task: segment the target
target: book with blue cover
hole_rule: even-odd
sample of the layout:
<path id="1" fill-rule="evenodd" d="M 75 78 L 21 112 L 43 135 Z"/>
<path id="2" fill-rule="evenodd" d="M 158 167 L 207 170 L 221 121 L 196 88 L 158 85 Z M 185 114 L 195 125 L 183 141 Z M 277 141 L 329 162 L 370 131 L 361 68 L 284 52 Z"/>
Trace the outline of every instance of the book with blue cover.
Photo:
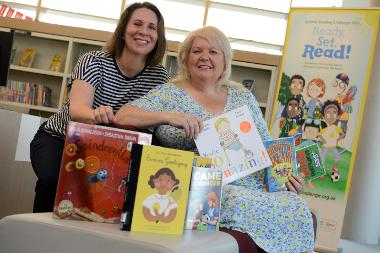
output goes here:
<path id="1" fill-rule="evenodd" d="M 264 145 L 266 149 L 271 161 L 273 165 L 265 169 L 265 179 L 268 192 L 271 192 L 287 190 L 286 183 L 289 177 L 294 174 L 298 174 L 297 166 L 296 161 L 296 157 L 295 142 L 294 137 L 285 137 L 276 139 L 264 141 Z"/>
<path id="2" fill-rule="evenodd" d="M 189 198 L 187 212 L 185 228 L 200 231 L 218 231 L 219 229 L 220 206 L 222 191 L 222 171 L 220 168 L 210 167 L 193 167 Z"/>

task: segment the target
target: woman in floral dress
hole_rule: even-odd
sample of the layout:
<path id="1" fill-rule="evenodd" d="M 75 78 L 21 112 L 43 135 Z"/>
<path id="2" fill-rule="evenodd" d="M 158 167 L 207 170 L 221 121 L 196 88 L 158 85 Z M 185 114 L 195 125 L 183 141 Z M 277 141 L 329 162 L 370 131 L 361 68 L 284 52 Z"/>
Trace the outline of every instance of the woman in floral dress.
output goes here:
<path id="1" fill-rule="evenodd" d="M 202 129 L 203 121 L 244 105 L 248 105 L 252 116 L 261 136 L 262 140 L 270 139 L 270 135 L 258 104 L 252 93 L 244 87 L 230 82 L 232 51 L 228 40 L 222 32 L 213 27 L 204 27 L 190 33 L 180 47 L 178 56 L 179 74 L 177 78 L 171 82 L 158 86 L 143 97 L 132 102 L 120 109 L 116 115 L 116 121 L 118 125 L 131 129 L 141 129 L 154 128 L 161 145 L 167 147 L 179 149 L 197 151 L 194 140 Z M 221 227 L 247 233 L 258 246 L 267 252 L 297 253 L 312 250 L 314 243 L 314 236 L 312 216 L 306 203 L 298 194 L 303 191 L 303 179 L 297 176 L 291 177 L 287 186 L 289 191 L 270 193 L 265 191 L 263 170 L 224 186 L 221 203 Z"/>

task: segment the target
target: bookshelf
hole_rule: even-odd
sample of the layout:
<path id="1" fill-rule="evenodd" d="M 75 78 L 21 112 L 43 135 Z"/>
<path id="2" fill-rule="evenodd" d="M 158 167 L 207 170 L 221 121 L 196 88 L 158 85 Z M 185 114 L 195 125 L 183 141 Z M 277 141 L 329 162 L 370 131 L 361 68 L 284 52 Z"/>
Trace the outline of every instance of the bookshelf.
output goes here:
<path id="1" fill-rule="evenodd" d="M 51 107 L 16 103 L 14 102 L 0 101 L 0 108 L 46 117 L 57 111 L 65 103 L 66 93 L 66 83 L 74 67 L 80 56 L 89 51 L 94 50 L 99 50 L 112 35 L 112 33 L 82 28 L 76 28 L 64 26 L 24 20 L 17 20 L 5 17 L 0 17 L 0 31 L 16 31 L 14 42 L 14 47 L 16 51 L 13 61 L 10 66 L 9 71 L 8 80 L 13 80 L 43 84 L 50 88 L 52 92 L 51 97 Z M 280 56 L 268 55 L 259 53 L 247 52 L 235 50 L 234 54 L 232 72 L 232 80 L 239 82 L 246 80 L 254 80 L 251 90 L 255 95 L 265 116 L 266 121 L 269 122 L 274 97 L 278 66 L 280 65 Z M 173 78 L 177 71 L 176 53 L 178 46 L 178 42 L 168 41 L 167 50 L 162 64 L 167 68 Z M 25 67 L 19 66 L 19 61 L 22 56 L 22 52 L 27 48 L 36 48 L 36 56 L 31 67 Z M 64 53 L 63 61 L 58 71 L 49 71 L 50 62 L 57 53 Z"/>
<path id="2" fill-rule="evenodd" d="M 17 81 L 35 83 L 45 85 L 52 91 L 51 98 L 51 104 L 49 107 L 5 101 L 0 101 L 0 108 L 10 109 L 16 111 L 25 113 L 36 114 L 40 116 L 48 116 L 57 111 L 63 105 L 65 97 L 67 79 L 68 79 L 79 57 L 90 50 L 98 50 L 103 46 L 105 42 L 97 41 L 93 41 L 69 37 L 36 32 L 20 31 L 16 30 L 13 47 L 16 51 L 13 60 L 10 65 L 8 79 Z M 20 66 L 20 59 L 22 58 L 24 50 L 28 48 L 35 48 L 36 54 L 31 67 L 26 67 Z M 61 65 L 57 71 L 50 71 L 49 67 L 53 58 L 57 54 L 63 54 L 64 56 Z M 6 31 L 3 27 L 1 30 Z"/>

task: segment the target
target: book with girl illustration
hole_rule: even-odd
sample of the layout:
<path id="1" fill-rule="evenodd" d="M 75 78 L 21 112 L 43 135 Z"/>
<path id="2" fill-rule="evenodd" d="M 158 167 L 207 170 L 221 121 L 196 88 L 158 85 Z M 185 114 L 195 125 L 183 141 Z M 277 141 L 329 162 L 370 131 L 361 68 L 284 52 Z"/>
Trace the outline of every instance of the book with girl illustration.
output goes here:
<path id="1" fill-rule="evenodd" d="M 259 170 L 266 168 L 272 164 L 267 153 L 249 110 L 247 106 L 243 106 L 220 115 L 205 121 L 203 129 L 195 141 L 196 145 L 201 156 L 212 158 L 216 167 L 223 168 L 223 185 L 241 178 Z"/>
<path id="2" fill-rule="evenodd" d="M 152 134 L 142 133 L 96 125 L 91 125 L 74 122 L 69 122 L 67 128 L 67 132 L 61 164 L 59 180 L 56 194 L 53 214 L 55 218 L 94 221 L 110 223 L 119 223 L 125 194 L 126 178 L 129 166 L 132 143 L 150 144 L 152 139 Z"/>
<path id="3" fill-rule="evenodd" d="M 219 220 L 221 208 L 220 204 L 222 192 L 222 170 L 211 166 L 209 167 L 193 167 L 189 198 L 187 212 L 185 227 L 187 229 L 202 231 L 219 231 Z"/>
<path id="4" fill-rule="evenodd" d="M 188 197 L 194 153 L 191 152 L 161 147 L 133 144 L 131 156 L 131 162 L 127 180 L 127 190 L 125 196 L 122 216 L 121 217 L 120 229 L 129 231 L 146 232 L 168 234 L 181 234 L 183 233 Z"/>
<path id="5" fill-rule="evenodd" d="M 294 137 L 285 137 L 276 139 L 264 141 L 265 147 L 273 165 L 265 169 L 265 180 L 268 193 L 271 192 L 287 190 L 286 183 L 289 181 L 288 177 L 294 174 L 298 174 L 296 159 L 295 141 Z"/>

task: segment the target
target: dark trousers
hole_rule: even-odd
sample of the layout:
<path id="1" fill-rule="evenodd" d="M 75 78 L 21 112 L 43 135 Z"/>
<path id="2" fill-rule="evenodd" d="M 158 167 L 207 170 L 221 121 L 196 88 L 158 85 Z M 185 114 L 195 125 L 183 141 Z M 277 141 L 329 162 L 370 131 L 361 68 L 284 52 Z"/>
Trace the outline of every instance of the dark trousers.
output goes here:
<path id="1" fill-rule="evenodd" d="M 59 174 L 60 166 L 64 145 L 64 140 L 60 138 L 52 136 L 40 128 L 34 137 L 34 138 L 30 144 L 30 156 L 33 169 L 38 179 L 37 180 L 35 188 L 35 196 L 33 208 L 33 213 L 48 212 L 52 212 L 53 210 L 55 197 Z"/>

